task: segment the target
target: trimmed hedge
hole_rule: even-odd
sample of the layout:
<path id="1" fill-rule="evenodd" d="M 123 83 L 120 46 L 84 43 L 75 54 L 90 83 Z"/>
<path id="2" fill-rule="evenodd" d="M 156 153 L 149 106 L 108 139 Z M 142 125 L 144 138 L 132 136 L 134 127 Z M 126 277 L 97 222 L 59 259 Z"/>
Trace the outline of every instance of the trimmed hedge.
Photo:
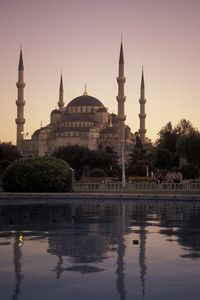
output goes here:
<path id="1" fill-rule="evenodd" d="M 72 189 L 72 176 L 69 165 L 64 161 L 60 159 L 53 157 L 36 157 L 32 158 L 25 158 L 19 159 L 13 162 L 4 172 L 2 178 L 2 186 L 4 191 L 9 192 L 70 192 Z"/>
<path id="2" fill-rule="evenodd" d="M 106 174 L 104 170 L 103 169 L 95 168 L 91 170 L 90 175 L 92 177 L 106 177 Z"/>

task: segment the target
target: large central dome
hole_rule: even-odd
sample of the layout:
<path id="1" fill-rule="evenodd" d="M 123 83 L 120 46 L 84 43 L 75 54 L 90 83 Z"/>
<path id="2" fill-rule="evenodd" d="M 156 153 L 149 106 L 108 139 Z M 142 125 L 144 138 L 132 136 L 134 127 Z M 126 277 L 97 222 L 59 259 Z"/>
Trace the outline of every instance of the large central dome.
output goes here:
<path id="1" fill-rule="evenodd" d="M 103 107 L 103 105 L 101 101 L 91 96 L 87 95 L 83 95 L 81 96 L 74 98 L 76 99 L 71 100 L 67 106 L 67 107 L 80 106 L 98 106 Z"/>

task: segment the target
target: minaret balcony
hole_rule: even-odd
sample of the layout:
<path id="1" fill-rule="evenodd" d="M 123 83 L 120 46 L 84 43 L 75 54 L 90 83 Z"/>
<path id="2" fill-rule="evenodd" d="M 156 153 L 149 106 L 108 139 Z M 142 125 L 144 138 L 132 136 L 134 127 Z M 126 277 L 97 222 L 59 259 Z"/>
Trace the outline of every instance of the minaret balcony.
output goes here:
<path id="1" fill-rule="evenodd" d="M 125 121 L 126 119 L 126 115 L 117 115 L 116 119 L 118 120 L 116 121 Z"/>
<path id="2" fill-rule="evenodd" d="M 24 106 L 26 102 L 25 100 L 16 100 L 16 105 L 19 106 Z"/>
<path id="3" fill-rule="evenodd" d="M 16 124 L 24 124 L 25 123 L 25 119 L 15 119 Z"/>
<path id="4" fill-rule="evenodd" d="M 25 88 L 25 82 L 17 82 L 16 84 L 17 88 Z"/>
<path id="5" fill-rule="evenodd" d="M 126 81 L 126 77 L 122 76 L 124 77 L 119 76 L 121 77 L 117 77 L 117 80 L 118 84 L 122 83 L 123 85 Z"/>
<path id="6" fill-rule="evenodd" d="M 139 118 L 146 118 L 146 113 L 140 113 L 139 116 Z"/>
<path id="7" fill-rule="evenodd" d="M 145 129 L 139 129 L 139 133 L 142 134 L 142 133 L 145 134 L 147 130 Z"/>
<path id="8" fill-rule="evenodd" d="M 119 95 L 117 96 L 116 97 L 117 101 L 120 102 L 125 102 L 126 98 L 126 96 Z"/>
<path id="9" fill-rule="evenodd" d="M 144 98 L 140 98 L 139 101 L 140 104 L 145 104 L 146 103 L 146 99 Z"/>

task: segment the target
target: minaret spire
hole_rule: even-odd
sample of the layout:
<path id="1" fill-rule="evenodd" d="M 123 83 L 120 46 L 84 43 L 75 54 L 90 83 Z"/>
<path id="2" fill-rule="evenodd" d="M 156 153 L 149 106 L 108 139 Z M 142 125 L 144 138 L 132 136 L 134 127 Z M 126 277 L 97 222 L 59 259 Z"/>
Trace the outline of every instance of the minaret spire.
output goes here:
<path id="1" fill-rule="evenodd" d="M 140 120 L 140 128 L 139 130 L 140 138 L 143 145 L 145 142 L 146 137 L 145 136 L 146 132 L 145 125 L 145 120 L 146 116 L 145 109 L 145 105 L 146 101 L 145 96 L 145 91 L 144 76 L 143 67 L 142 70 L 141 84 L 140 97 L 139 101 L 140 105 L 140 112 L 139 116 Z"/>
<path id="2" fill-rule="evenodd" d="M 123 44 L 121 40 L 120 53 L 119 60 L 119 64 L 124 64 L 124 60 L 123 49 Z"/>
<path id="3" fill-rule="evenodd" d="M 24 68 L 23 61 L 22 48 L 20 50 L 20 57 L 19 62 L 18 71 L 22 70 L 23 72 Z"/>
<path id="4" fill-rule="evenodd" d="M 143 66 L 142 68 L 142 72 L 141 85 L 141 90 L 145 91 L 143 90 L 145 90 L 144 80 L 144 76 L 143 72 L 144 74 L 143 70 Z"/>
<path id="5" fill-rule="evenodd" d="M 64 91 L 63 87 L 62 72 L 61 75 L 60 82 L 59 95 L 59 99 L 58 104 L 59 110 L 62 110 L 64 106 L 65 102 L 64 101 Z"/>
<path id="6" fill-rule="evenodd" d="M 124 75 L 124 63 L 123 44 L 121 40 L 120 52 L 119 59 L 119 73 L 117 78 L 118 88 L 118 94 L 116 98 L 118 102 L 118 113 L 117 117 L 118 127 L 118 151 L 119 159 L 121 162 L 122 150 L 122 143 L 125 142 L 125 128 L 124 121 L 126 120 L 126 116 L 124 112 L 124 103 L 126 99 L 125 95 L 124 94 L 124 86 L 126 79 L 126 78 Z"/>
<path id="7" fill-rule="evenodd" d="M 18 150 L 22 153 L 23 152 L 23 148 L 24 130 L 24 125 L 25 121 L 24 116 L 24 107 L 25 103 L 24 96 L 24 90 L 25 86 L 24 77 L 24 67 L 23 62 L 22 47 L 20 50 L 20 54 L 18 70 L 18 81 L 16 84 L 16 85 L 18 89 L 18 99 L 16 100 L 17 110 L 17 117 L 15 121 L 16 121 L 17 127 L 17 146 Z"/>

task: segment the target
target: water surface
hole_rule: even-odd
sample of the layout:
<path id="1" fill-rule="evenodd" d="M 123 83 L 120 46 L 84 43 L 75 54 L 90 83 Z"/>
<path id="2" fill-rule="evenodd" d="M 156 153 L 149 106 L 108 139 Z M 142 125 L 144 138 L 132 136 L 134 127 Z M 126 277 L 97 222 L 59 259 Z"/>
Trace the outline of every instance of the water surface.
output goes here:
<path id="1" fill-rule="evenodd" d="M 200 204 L 188 202 L 167 202 L 159 203 L 155 201 L 86 201 L 69 201 L 64 204 L 54 205 L 4 205 L 0 207 L 0 299 L 4 300 L 11 299 L 29 300 L 42 299 L 57 299 L 61 300 L 92 299 L 98 300 L 119 299 L 200 299 L 200 286 L 199 282 L 200 268 Z"/>

